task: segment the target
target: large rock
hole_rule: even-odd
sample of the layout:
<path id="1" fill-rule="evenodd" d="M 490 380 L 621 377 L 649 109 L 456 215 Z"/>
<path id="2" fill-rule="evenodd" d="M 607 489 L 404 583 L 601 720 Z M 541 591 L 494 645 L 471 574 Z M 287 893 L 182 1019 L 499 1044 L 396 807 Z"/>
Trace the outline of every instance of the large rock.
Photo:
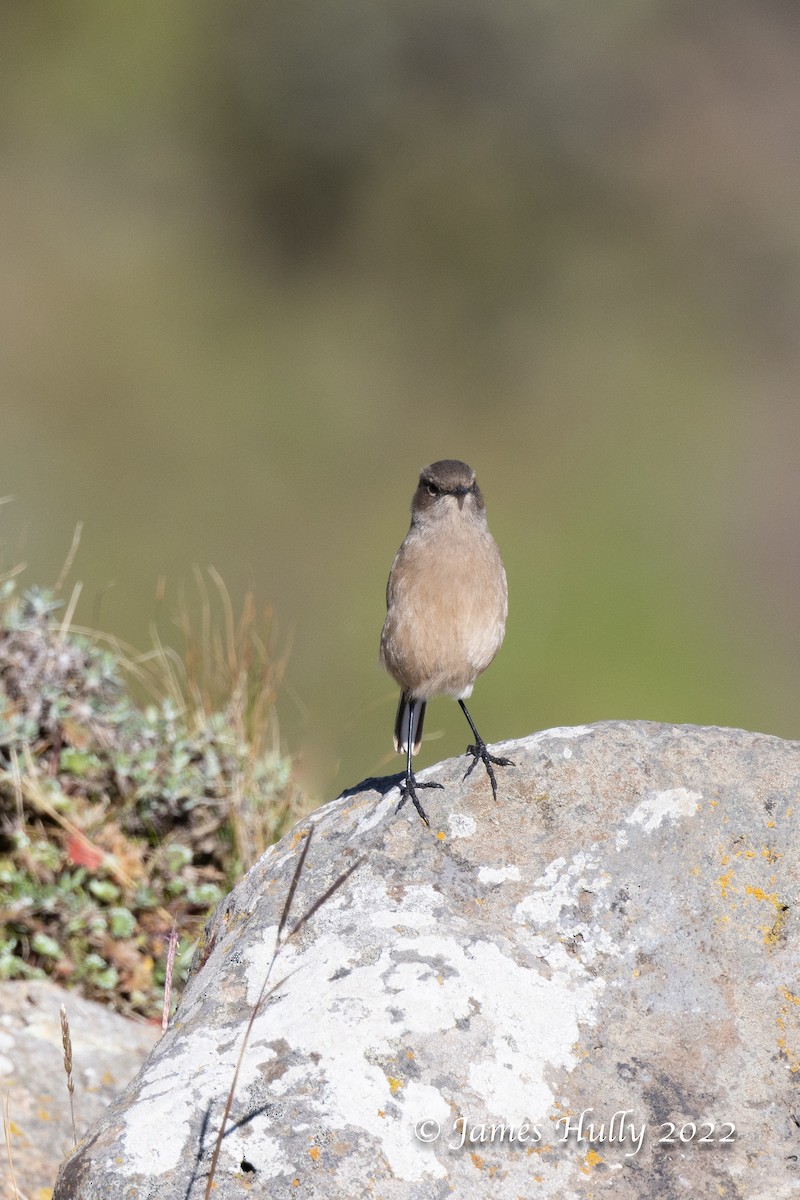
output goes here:
<path id="1" fill-rule="evenodd" d="M 0 1098 L 8 1103 L 11 1160 L 18 1194 L 36 1200 L 50 1197 L 60 1162 L 73 1146 L 72 1121 L 65 1073 L 60 1010 L 62 1003 L 66 1007 L 73 1053 L 74 1111 L 78 1136 L 98 1119 L 138 1069 L 161 1032 L 155 1026 L 132 1020 L 74 992 L 66 992 L 50 980 L 2 981 L 0 985 Z M 0 1197 L 15 1198 L 5 1147 L 0 1152 Z"/>
<path id="2" fill-rule="evenodd" d="M 274 978 L 285 978 L 254 1022 L 214 1180 L 216 1200 L 255 1194 L 271 1197 L 491 1198 L 714 1197 L 780 1200 L 800 1193 L 800 951 L 798 947 L 800 743 L 733 730 L 621 722 L 549 731 L 501 747 L 517 765 L 503 770 L 499 804 L 478 769 L 464 782 L 464 759 L 441 764 L 430 772 L 447 790 L 423 792 L 433 829 L 427 830 L 409 804 L 396 816 L 397 780 L 368 782 L 321 809 L 263 857 L 216 912 L 172 1027 L 133 1083 L 62 1170 L 53 1200 L 184 1200 L 203 1196 L 212 1149 L 247 1022 L 272 955 L 279 915 L 309 821 L 316 831 L 292 910 L 298 916 L 360 854 L 364 863 L 279 954 Z"/>

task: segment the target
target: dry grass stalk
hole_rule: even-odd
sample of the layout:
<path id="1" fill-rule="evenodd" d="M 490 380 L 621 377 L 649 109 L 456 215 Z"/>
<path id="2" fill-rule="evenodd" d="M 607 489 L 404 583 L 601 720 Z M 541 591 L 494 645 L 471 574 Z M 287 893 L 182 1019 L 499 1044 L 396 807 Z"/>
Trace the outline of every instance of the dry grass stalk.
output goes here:
<path id="1" fill-rule="evenodd" d="M 53 590 L 57 594 L 63 586 L 71 571 L 79 546 L 82 534 L 83 526 L 83 522 L 79 521 L 75 528 L 71 545 L 64 563 Z"/>
<path id="2" fill-rule="evenodd" d="M 288 648 L 280 657 L 273 654 L 272 613 L 269 607 L 260 612 L 252 592 L 246 594 L 238 621 L 235 615 L 230 595 L 219 573 L 213 567 L 207 570 L 214 587 L 210 592 L 202 572 L 196 568 L 193 575 L 200 602 L 199 624 L 192 616 L 191 607 L 184 596 L 179 604 L 178 625 L 183 638 L 184 679 L 172 678 L 185 707 L 199 723 L 216 711 L 225 711 L 240 741 L 250 749 L 247 765 L 234 782 L 230 799 L 230 818 L 238 859 L 247 870 L 281 833 L 290 819 L 301 811 L 294 788 L 287 789 L 272 814 L 257 810 L 247 800 L 258 791 L 253 784 L 260 764 L 266 756 L 281 757 L 274 703 L 288 656 Z"/>
<path id="3" fill-rule="evenodd" d="M 71 628 L 71 624 L 83 586 L 81 582 L 77 582 L 74 587 L 59 628 L 58 638 L 62 642 Z"/>
<path id="4" fill-rule="evenodd" d="M 11 1124 L 9 1112 L 10 1100 L 10 1094 L 7 1090 L 3 1107 L 3 1126 L 11 1185 L 13 1194 L 13 1200 L 24 1200 L 17 1187 L 13 1164 L 13 1158 L 11 1146 Z"/>
<path id="5" fill-rule="evenodd" d="M 194 577 L 200 608 L 181 595 L 176 622 L 183 641 L 181 654 L 165 645 L 155 624 L 149 627 L 153 650 L 142 654 L 115 637 L 73 625 L 71 631 L 109 646 L 122 669 L 158 704 L 168 699 L 190 728 L 201 729 L 214 714 L 225 713 L 239 743 L 248 747 L 247 763 L 231 782 L 228 811 L 237 857 L 243 869 L 249 868 L 307 806 L 297 786 L 288 779 L 276 792 L 273 804 L 253 806 L 252 797 L 264 792 L 258 778 L 266 759 L 282 760 L 275 705 L 290 647 L 278 655 L 274 654 L 271 609 L 259 610 L 252 592 L 246 594 L 238 620 L 225 582 L 214 568 L 207 569 L 214 588 L 209 588 L 202 570 L 195 568 Z"/>
<path id="6" fill-rule="evenodd" d="M 178 942 L 177 925 L 174 918 L 169 938 L 166 968 L 165 973 L 164 998 L 162 1016 L 162 1034 L 168 1028 L 171 1005 L 171 999 L 174 963 Z"/>
<path id="7" fill-rule="evenodd" d="M 74 1104 L 74 1082 L 72 1074 L 72 1045 L 69 1024 L 65 1006 L 62 1004 L 60 1008 L 60 1018 L 63 1050 L 64 1054 L 64 1066 L 69 1096 L 73 1141 L 73 1146 L 77 1147 L 77 1137 Z"/>
<path id="8" fill-rule="evenodd" d="M 237 1084 L 247 1045 L 256 1019 L 264 1001 L 280 987 L 293 972 L 268 987 L 271 973 L 281 949 L 300 932 L 307 922 L 335 893 L 364 861 L 363 856 L 356 859 L 310 907 L 292 927 L 289 933 L 284 936 L 295 894 L 311 843 L 314 829 L 311 825 L 296 865 L 279 921 L 275 946 L 260 993 L 253 1007 L 243 1039 L 214 1147 L 205 1191 L 204 1200 L 210 1200 L 212 1188 L 222 1142 L 234 1099 Z"/>

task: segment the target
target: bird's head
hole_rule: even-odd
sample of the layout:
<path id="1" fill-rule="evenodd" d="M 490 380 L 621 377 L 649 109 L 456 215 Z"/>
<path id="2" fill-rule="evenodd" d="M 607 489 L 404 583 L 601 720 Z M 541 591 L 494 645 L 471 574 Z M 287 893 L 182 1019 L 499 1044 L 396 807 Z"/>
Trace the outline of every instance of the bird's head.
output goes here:
<path id="1" fill-rule="evenodd" d="M 484 513 L 485 505 L 472 468 L 460 460 L 440 460 L 422 469 L 417 488 L 412 501 L 412 517 L 414 521 L 437 519 L 444 514 L 457 512 L 473 515 Z"/>

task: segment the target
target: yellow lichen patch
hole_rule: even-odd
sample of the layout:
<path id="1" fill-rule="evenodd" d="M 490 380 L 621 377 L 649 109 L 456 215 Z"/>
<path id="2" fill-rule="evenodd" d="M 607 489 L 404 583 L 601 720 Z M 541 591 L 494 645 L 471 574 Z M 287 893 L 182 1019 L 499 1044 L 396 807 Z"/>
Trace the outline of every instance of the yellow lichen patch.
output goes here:
<path id="1" fill-rule="evenodd" d="M 780 1033 L 776 1040 L 778 1048 L 784 1057 L 791 1072 L 796 1075 L 800 1072 L 800 1010 L 800 997 L 785 986 L 781 988 L 784 999 L 780 1005 L 776 1021 L 776 1025 Z"/>
<path id="2" fill-rule="evenodd" d="M 733 873 L 732 871 L 720 876 L 717 881 L 721 891 L 722 898 L 726 899 L 733 880 Z"/>
<path id="3" fill-rule="evenodd" d="M 786 920 L 786 914 L 788 910 L 785 910 L 779 914 L 770 930 L 765 932 L 764 936 L 765 944 L 772 946 L 776 945 L 780 940 L 783 935 L 783 931 Z"/>
<path id="4" fill-rule="evenodd" d="M 406 1051 L 406 1058 L 409 1060 L 413 1060 L 415 1057 L 414 1051 L 410 1049 Z"/>
<path id="5" fill-rule="evenodd" d="M 309 1150 L 308 1153 L 311 1158 L 315 1163 L 319 1160 L 321 1153 L 320 1149 L 316 1146 L 312 1146 Z"/>
<path id="6" fill-rule="evenodd" d="M 776 918 L 771 928 L 765 931 L 764 938 L 766 944 L 772 946 L 776 945 L 783 935 L 784 929 L 788 915 L 788 907 L 782 906 L 778 911 Z"/>
<path id="7" fill-rule="evenodd" d="M 782 856 L 771 847 L 764 847 L 761 851 L 761 856 L 771 863 L 775 862 Z"/>
<path id="8" fill-rule="evenodd" d="M 483 1159 L 476 1153 L 472 1153 L 470 1157 L 473 1163 L 477 1169 L 482 1170 L 485 1164 Z"/>
<path id="9" fill-rule="evenodd" d="M 387 1078 L 392 1095 L 396 1095 L 398 1091 L 404 1087 L 403 1081 L 399 1078 L 388 1076 Z"/>
<path id="10" fill-rule="evenodd" d="M 785 1057 L 790 1070 L 794 1074 L 800 1073 L 800 1058 L 796 1052 L 789 1046 L 786 1039 L 782 1037 L 777 1037 L 777 1044 L 778 1047 Z"/>
<path id="11" fill-rule="evenodd" d="M 295 834 L 290 845 L 290 849 L 294 850 L 300 842 L 304 840 L 308 835 L 308 829 L 302 829 L 295 833 Z"/>
<path id="12" fill-rule="evenodd" d="M 772 925 L 760 927 L 765 943 L 770 946 L 774 946 L 781 938 L 788 913 L 788 907 L 781 902 L 776 893 L 768 893 L 758 887 L 747 885 L 745 889 L 746 894 L 761 902 L 772 904 L 776 911 L 775 919 Z"/>
<path id="13" fill-rule="evenodd" d="M 604 1163 L 604 1159 L 593 1149 L 590 1149 L 584 1159 L 584 1165 L 580 1168 L 582 1173 L 589 1174 L 591 1170 L 600 1164 Z"/>
<path id="14" fill-rule="evenodd" d="M 438 831 L 436 835 L 436 838 L 441 841 L 444 841 L 446 838 L 446 834 L 442 831 Z"/>

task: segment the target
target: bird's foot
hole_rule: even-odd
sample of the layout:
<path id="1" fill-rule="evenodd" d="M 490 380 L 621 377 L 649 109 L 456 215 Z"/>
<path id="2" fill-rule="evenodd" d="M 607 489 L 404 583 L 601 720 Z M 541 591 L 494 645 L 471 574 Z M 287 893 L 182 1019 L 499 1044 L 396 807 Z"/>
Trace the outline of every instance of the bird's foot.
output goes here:
<path id="1" fill-rule="evenodd" d="M 397 814 L 403 806 L 407 798 L 410 798 L 419 815 L 426 826 L 430 828 L 430 822 L 416 794 L 416 788 L 443 788 L 443 784 L 433 781 L 419 782 L 412 771 L 405 776 L 401 789 L 401 796 L 396 810 Z"/>
<path id="2" fill-rule="evenodd" d="M 479 739 L 477 743 L 467 747 L 466 753 L 473 756 L 473 760 L 462 778 L 466 779 L 474 769 L 479 760 L 483 762 L 490 781 L 494 800 L 497 801 L 497 784 L 493 766 L 511 766 L 515 765 L 511 759 L 491 755 L 485 743 Z"/>

